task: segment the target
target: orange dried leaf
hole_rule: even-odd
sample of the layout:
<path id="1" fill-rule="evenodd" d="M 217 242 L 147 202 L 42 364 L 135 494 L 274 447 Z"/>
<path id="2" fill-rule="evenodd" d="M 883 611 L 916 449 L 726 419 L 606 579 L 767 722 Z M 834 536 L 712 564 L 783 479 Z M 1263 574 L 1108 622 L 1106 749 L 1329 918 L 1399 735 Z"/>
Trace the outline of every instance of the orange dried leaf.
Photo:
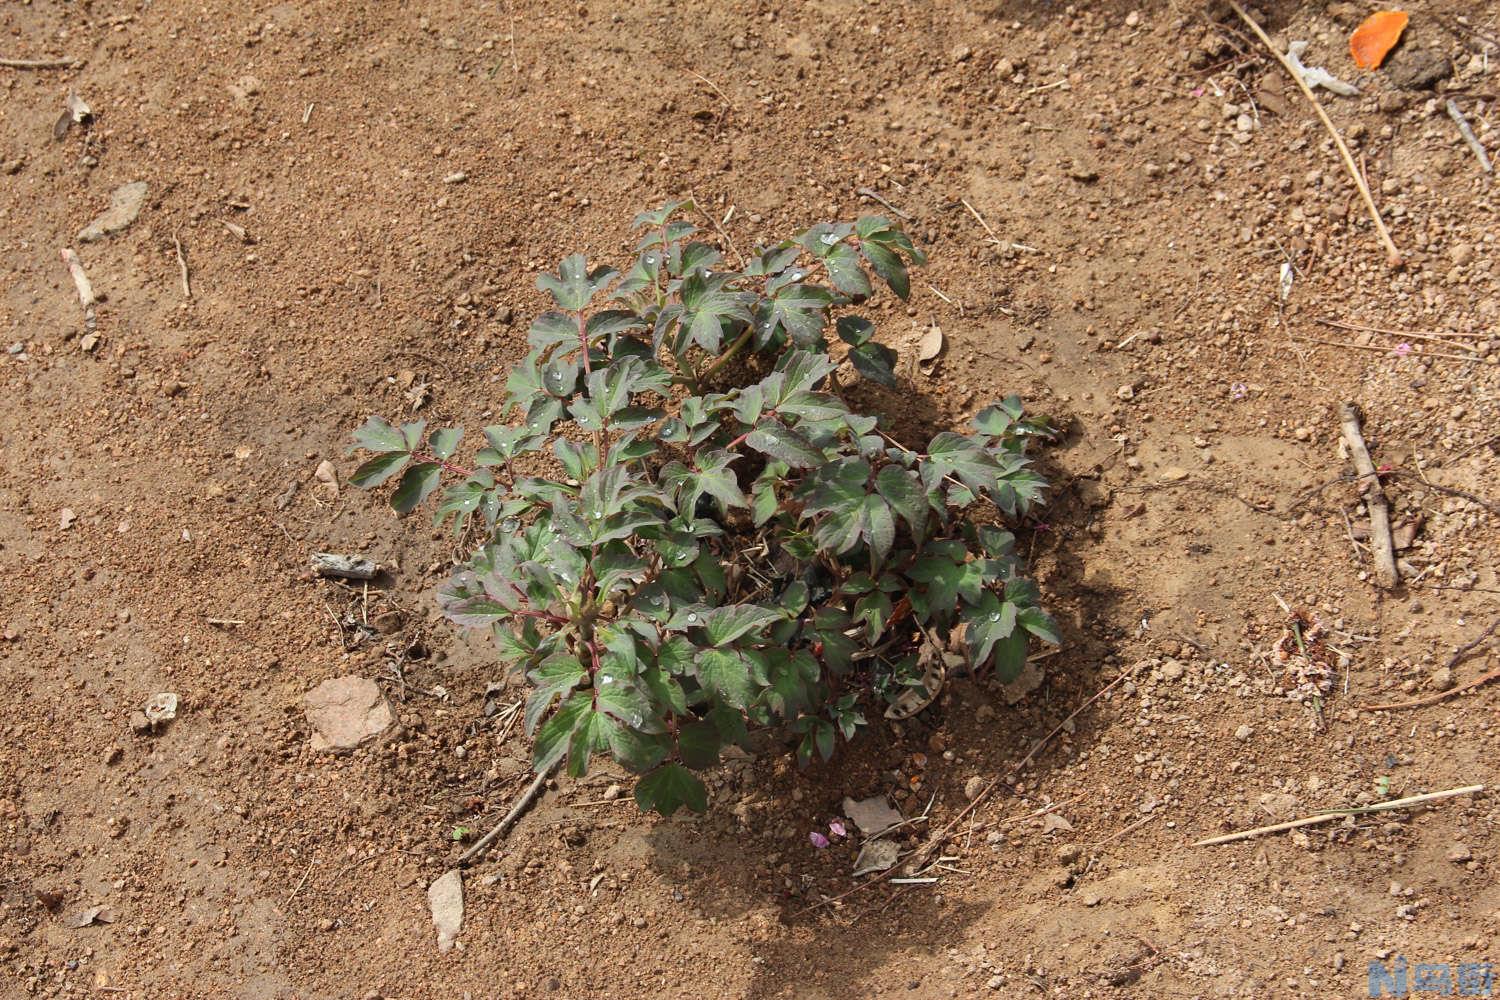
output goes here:
<path id="1" fill-rule="evenodd" d="M 1370 15 L 1353 33 L 1350 40 L 1350 50 L 1354 63 L 1360 68 L 1373 70 L 1380 66 L 1391 49 L 1396 45 L 1409 21 L 1408 15 L 1401 11 L 1381 11 Z"/>

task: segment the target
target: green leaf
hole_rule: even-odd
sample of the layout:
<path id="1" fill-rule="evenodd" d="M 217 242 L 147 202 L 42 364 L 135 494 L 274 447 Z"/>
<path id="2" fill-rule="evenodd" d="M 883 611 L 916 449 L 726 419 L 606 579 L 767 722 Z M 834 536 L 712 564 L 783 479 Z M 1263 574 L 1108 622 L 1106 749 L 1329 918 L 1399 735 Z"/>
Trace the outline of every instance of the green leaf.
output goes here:
<path id="1" fill-rule="evenodd" d="M 371 488 L 384 482 L 406 465 L 410 458 L 409 454 L 404 451 L 391 451 L 374 457 L 361 464 L 348 481 L 357 488 Z"/>
<path id="2" fill-rule="evenodd" d="M 895 513 L 908 523 L 914 536 L 920 540 L 923 536 L 929 509 L 925 490 L 914 475 L 896 465 L 889 464 L 882 467 L 876 475 L 875 488 Z"/>
<path id="3" fill-rule="evenodd" d="M 923 480 L 929 487 L 944 475 L 954 475 L 973 491 L 992 493 L 1001 467 L 988 452 L 971 438 L 951 432 L 942 432 L 933 438 L 928 449 L 928 462 L 924 464 Z"/>
<path id="4" fill-rule="evenodd" d="M 884 345 L 871 341 L 860 345 L 850 350 L 848 356 L 856 371 L 864 377 L 879 384 L 895 388 L 898 383 L 895 373 L 895 367 L 898 357 L 892 349 Z"/>
<path id="5" fill-rule="evenodd" d="M 1025 632 L 1018 630 L 1007 637 L 996 642 L 993 654 L 993 667 L 996 679 L 1003 683 L 1010 683 L 1017 679 L 1024 669 L 1027 661 L 1027 641 Z"/>
<path id="6" fill-rule="evenodd" d="M 897 296 L 904 300 L 910 296 L 910 283 L 906 267 L 899 255 L 876 242 L 866 240 L 860 244 L 860 251 L 875 271 L 888 285 Z"/>
<path id="7" fill-rule="evenodd" d="M 740 604 L 708 609 L 699 616 L 709 645 L 724 646 L 785 616 L 780 609 L 750 604 Z"/>
<path id="8" fill-rule="evenodd" d="M 707 811 L 707 794 L 705 785 L 685 768 L 678 764 L 671 763 L 662 766 L 643 777 L 637 784 L 634 795 L 636 801 L 643 810 L 654 810 L 664 817 L 668 817 L 684 806 L 700 814 Z"/>
<path id="9" fill-rule="evenodd" d="M 765 419 L 746 437 L 746 444 L 762 453 L 786 463 L 794 468 L 815 468 L 826 463 L 825 455 L 804 438 L 774 419 Z"/>
<path id="10" fill-rule="evenodd" d="M 391 499 L 391 507 L 402 515 L 409 513 L 422 503 L 439 485 L 441 476 L 441 468 L 437 463 L 425 462 L 413 466 L 406 471 Z"/>
<path id="11" fill-rule="evenodd" d="M 751 663 L 742 650 L 732 649 L 704 649 L 699 651 L 696 662 L 697 677 L 702 685 L 726 703 L 742 710 L 747 708 L 754 699 L 756 690 L 751 677 Z"/>
<path id="12" fill-rule="evenodd" d="M 1045 641 L 1054 645 L 1061 645 L 1061 640 L 1052 617 L 1037 607 L 1026 607 L 1019 610 L 1017 614 L 1017 620 L 1030 633 Z"/>
<path id="13" fill-rule="evenodd" d="M 528 333 L 528 342 L 533 349 L 539 353 L 559 344 L 578 345 L 578 331 L 576 318 L 565 313 L 553 311 L 540 314 L 533 322 Z"/>
<path id="14" fill-rule="evenodd" d="M 823 287 L 807 284 L 791 284 L 779 290 L 775 298 L 770 299 L 768 321 L 774 326 L 781 326 L 795 343 L 804 347 L 816 346 L 823 341 L 823 329 L 827 320 L 827 310 L 832 301 L 832 295 Z"/>
<path id="15" fill-rule="evenodd" d="M 585 690 L 576 692 L 563 703 L 552 717 L 538 729 L 533 749 L 533 766 L 536 772 L 543 773 L 549 769 L 568 752 L 570 742 L 575 732 L 594 715 L 591 692 Z"/>
<path id="16" fill-rule="evenodd" d="M 379 417 L 372 416 L 353 434 L 357 447 L 362 447 L 368 450 L 378 452 L 404 451 L 408 450 L 406 441 L 400 431 Z"/>
<path id="17" fill-rule="evenodd" d="M 837 244 L 825 259 L 831 281 L 838 291 L 856 298 L 868 297 L 872 292 L 870 281 L 860 265 L 858 255 L 853 248 L 846 244 Z"/>
<path id="18" fill-rule="evenodd" d="M 715 766 L 719 760 L 723 740 L 717 726 L 708 721 L 689 723 L 681 727 L 678 734 L 678 747 L 679 755 L 686 766 L 695 769 L 703 769 Z"/>
<path id="19" fill-rule="evenodd" d="M 438 460 L 445 460 L 453 454 L 463 435 L 462 427 L 436 430 L 429 436 L 429 449 Z"/>
<path id="20" fill-rule="evenodd" d="M 986 591 L 981 594 L 978 602 L 964 609 L 962 617 L 966 624 L 965 639 L 972 663 L 978 668 L 987 662 L 996 643 L 1011 636 L 1016 630 L 1018 608 L 1010 601 L 1001 601 L 992 591 Z"/>
<path id="21" fill-rule="evenodd" d="M 844 341 L 854 347 L 860 346 L 870 341 L 875 333 L 875 325 L 866 318 L 855 316 L 841 316 L 836 323 L 837 335 Z"/>
<path id="22" fill-rule="evenodd" d="M 820 421 L 836 419 L 848 414 L 848 406 L 832 394 L 802 390 L 793 393 L 779 404 L 778 411 L 808 421 Z M 745 423 L 753 423 L 748 419 Z"/>
<path id="23" fill-rule="evenodd" d="M 540 289 L 548 291 L 561 309 L 576 313 L 586 308 L 594 296 L 618 276 L 617 272 L 608 268 L 588 269 L 586 259 L 582 254 L 574 254 L 564 259 L 560 264 L 557 275 L 545 274 L 537 276 L 536 283 Z"/>
<path id="24" fill-rule="evenodd" d="M 587 677 L 587 672 L 577 658 L 571 654 L 558 652 L 547 657 L 527 675 L 534 689 L 526 704 L 523 720 L 524 730 L 528 736 L 533 732 L 537 723 L 558 697 L 565 697 Z"/>

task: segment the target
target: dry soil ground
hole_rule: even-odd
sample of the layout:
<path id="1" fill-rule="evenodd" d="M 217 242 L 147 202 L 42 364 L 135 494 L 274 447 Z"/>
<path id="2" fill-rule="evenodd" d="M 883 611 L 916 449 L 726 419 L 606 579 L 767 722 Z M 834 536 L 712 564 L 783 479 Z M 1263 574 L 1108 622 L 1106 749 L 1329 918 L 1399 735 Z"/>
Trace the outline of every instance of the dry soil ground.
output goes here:
<path id="1" fill-rule="evenodd" d="M 1364 996 L 1369 961 L 1478 962 L 1500 959 L 1497 806 L 1487 794 L 1209 849 L 1194 839 L 1314 811 L 1496 779 L 1495 685 L 1417 709 L 1365 712 L 1361 704 L 1431 695 L 1496 667 L 1493 644 L 1439 669 L 1500 614 L 1495 481 L 1500 303 L 1495 190 L 1443 108 L 1455 98 L 1494 157 L 1500 53 L 1495 6 L 1424 1 L 1386 69 L 1358 71 L 1346 49 L 1359 4 L 1277 5 L 1267 24 L 1363 93 L 1323 99 L 1369 178 L 1408 264 L 1389 271 L 1353 186 L 1304 100 L 1229 12 L 1185 5 L 820 2 L 484 3 L 36 0 L 0 6 L 0 58 L 84 58 L 75 70 L 0 68 L 0 951 L 0 994 L 18 996 L 311 998 L 581 996 L 861 997 Z M 1070 429 L 1050 460 L 1058 489 L 1028 552 L 1067 639 L 1028 696 L 958 682 L 915 725 L 880 727 L 831 765 L 799 770 L 777 743 L 718 777 L 708 818 L 661 821 L 604 797 L 610 773 L 551 790 L 494 856 L 468 872 L 460 950 L 437 953 L 424 889 L 458 854 L 452 831 L 492 823 L 525 782 L 526 741 L 484 721 L 492 660 L 435 619 L 428 595 L 455 553 L 420 522 L 398 523 L 377 497 L 320 487 L 313 476 L 367 414 L 410 411 L 479 426 L 541 300 L 532 277 L 566 252 L 623 253 L 631 213 L 692 191 L 740 244 L 869 209 L 860 187 L 889 200 L 933 257 L 909 304 L 880 315 L 889 342 L 937 322 L 949 345 L 933 375 L 863 397 L 905 435 L 963 420 L 993 397 L 1015 390 Z M 813 851 L 806 836 L 849 796 L 894 790 L 908 815 L 932 801 L 933 829 L 959 814 L 970 778 L 994 779 L 1096 690 L 1135 669 L 956 830 L 939 883 L 848 891 L 852 847 Z M 1395 593 L 1372 583 L 1358 497 L 1347 476 L 1335 409 L 1357 401 L 1398 520 L 1415 525 Z M 351 672 L 379 679 L 400 714 L 396 735 L 345 757 L 313 753 L 301 700 L 321 680 Z M 1319 704 L 1286 698 L 1269 654 L 1287 622 L 1277 597 L 1323 621 L 1348 662 Z M 390 571 L 371 595 L 309 577 L 309 551 L 365 551 Z M 75 241 L 121 183 L 150 185 L 138 220 L 99 243 Z M 73 246 L 103 299 L 91 339 L 59 249 Z M 134 734 L 130 715 L 163 689 L 182 696 L 179 718 L 157 734 Z M 69 91 L 93 107 L 93 122 L 52 136 Z M 69 926 L 96 905 L 111 922 Z M 1324 317 L 1401 334 L 1326 327 Z"/>

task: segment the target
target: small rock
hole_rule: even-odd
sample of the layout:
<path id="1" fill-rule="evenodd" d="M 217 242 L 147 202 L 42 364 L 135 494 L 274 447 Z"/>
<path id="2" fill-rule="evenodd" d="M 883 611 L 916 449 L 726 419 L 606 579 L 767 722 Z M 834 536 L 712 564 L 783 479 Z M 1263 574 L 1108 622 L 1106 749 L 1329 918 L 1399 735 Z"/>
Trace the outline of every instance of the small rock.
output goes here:
<path id="1" fill-rule="evenodd" d="M 982 777 L 974 776 L 966 780 L 963 790 L 966 800 L 973 802 L 979 795 L 983 793 L 988 784 Z"/>
<path id="2" fill-rule="evenodd" d="M 1008 80 L 1015 75 L 1017 68 L 1015 62 L 1008 58 L 1001 58 L 995 63 L 994 72 L 1004 80 Z"/>
<path id="3" fill-rule="evenodd" d="M 1133 385 L 1126 384 L 1119 387 L 1116 391 L 1117 398 L 1123 401 L 1130 401 L 1134 399 L 1136 394 Z"/>
<path id="4" fill-rule="evenodd" d="M 444 184 L 459 184 L 464 182 L 468 179 L 466 172 L 458 171 L 444 176 L 442 180 Z"/>
<path id="5" fill-rule="evenodd" d="M 1466 844 L 1460 843 L 1455 843 L 1446 854 L 1446 859 L 1450 862 L 1457 864 L 1464 864 L 1472 860 L 1473 856 L 1471 850 Z"/>
<path id="6" fill-rule="evenodd" d="M 1450 689 L 1454 686 L 1454 679 L 1452 670 L 1446 667 L 1442 667 L 1434 671 L 1431 675 L 1430 681 L 1433 688 L 1438 691 L 1446 691 Z"/>
<path id="7" fill-rule="evenodd" d="M 1189 477 L 1189 473 L 1180 467 L 1172 466 L 1163 470 L 1160 476 L 1161 480 L 1165 482 L 1179 482 L 1185 480 Z"/>
<path id="8" fill-rule="evenodd" d="M 91 222 L 77 234 L 80 242 L 93 242 L 123 230 L 136 220 L 144 204 L 149 188 L 148 183 L 139 181 L 125 184 L 115 189 L 110 195 L 110 208 Z"/>
<path id="9" fill-rule="evenodd" d="M 1128 28 L 1134 28 L 1140 25 L 1141 19 L 1139 11 L 1130 11 L 1125 18 L 1125 26 Z"/>
<path id="10" fill-rule="evenodd" d="M 1185 667 L 1180 661 L 1173 659 L 1168 659 L 1162 665 L 1160 669 L 1160 674 L 1164 680 L 1173 681 L 1181 679 L 1184 675 L 1185 671 Z"/>
<path id="11" fill-rule="evenodd" d="M 150 725 L 154 729 L 172 721 L 176 718 L 179 704 L 179 698 L 177 694 L 170 692 L 162 692 L 153 696 L 144 708 L 143 713 Z"/>
<path id="12" fill-rule="evenodd" d="M 962 63 L 968 61 L 972 56 L 972 50 L 968 45 L 960 44 L 951 51 L 951 58 L 954 63 Z"/>
<path id="13" fill-rule="evenodd" d="M 1449 251 L 1449 255 L 1454 264 L 1461 266 L 1467 265 L 1473 261 L 1475 254 L 1473 246 L 1466 243 L 1459 243 L 1451 247 Z"/>
<path id="14" fill-rule="evenodd" d="M 602 796 L 604 800 L 611 801 L 618 799 L 622 793 L 622 789 L 620 785 L 616 783 L 611 783 L 604 791 Z"/>
<path id="15" fill-rule="evenodd" d="M 431 883 L 428 888 L 428 900 L 437 934 L 439 953 L 445 953 L 451 950 L 461 929 L 464 913 L 461 872 L 455 869 L 448 872 Z"/>
<path id="16" fill-rule="evenodd" d="M 1101 895 L 1096 892 L 1089 891 L 1081 894 L 1080 899 L 1083 904 L 1087 907 L 1096 907 L 1102 900 Z"/>
<path id="17" fill-rule="evenodd" d="M 1058 847 L 1056 851 L 1056 857 L 1059 863 L 1066 865 L 1076 862 L 1081 856 L 1081 848 L 1075 844 L 1063 844 Z"/>
<path id="18" fill-rule="evenodd" d="M 391 709 L 374 681 L 358 676 L 350 675 L 324 681 L 305 696 L 305 709 L 308 720 L 313 729 L 311 744 L 315 751 L 352 749 L 382 732 L 394 722 Z"/>
<path id="19" fill-rule="evenodd" d="M 1247 742 L 1252 738 L 1254 731 L 1252 727 L 1247 724 L 1242 724 L 1236 730 L 1233 737 L 1240 742 Z"/>
<path id="20" fill-rule="evenodd" d="M 76 513 L 70 508 L 64 508 L 60 511 L 59 518 L 59 526 L 61 530 L 67 530 L 71 528 L 76 521 Z"/>
<path id="21" fill-rule="evenodd" d="M 1452 74 L 1454 67 L 1448 58 L 1430 49 L 1402 46 L 1394 52 L 1386 65 L 1386 72 L 1391 83 L 1404 90 L 1425 90 L 1434 88 L 1439 82 Z"/>
<path id="22" fill-rule="evenodd" d="M 151 723 L 144 712 L 138 710 L 132 713 L 129 718 L 129 725 L 132 731 L 138 735 L 144 735 L 150 732 L 152 728 Z"/>

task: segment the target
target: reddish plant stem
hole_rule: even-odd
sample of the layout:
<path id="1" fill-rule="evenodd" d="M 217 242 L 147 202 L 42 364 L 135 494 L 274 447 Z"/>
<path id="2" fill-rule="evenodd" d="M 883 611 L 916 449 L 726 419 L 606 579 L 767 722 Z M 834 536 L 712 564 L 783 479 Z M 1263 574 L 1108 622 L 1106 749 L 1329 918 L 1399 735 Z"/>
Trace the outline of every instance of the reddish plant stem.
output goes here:
<path id="1" fill-rule="evenodd" d="M 425 452 L 414 452 L 411 457 L 420 462 L 437 463 L 443 470 L 466 478 L 473 475 L 473 471 L 437 458 L 436 456 Z"/>

